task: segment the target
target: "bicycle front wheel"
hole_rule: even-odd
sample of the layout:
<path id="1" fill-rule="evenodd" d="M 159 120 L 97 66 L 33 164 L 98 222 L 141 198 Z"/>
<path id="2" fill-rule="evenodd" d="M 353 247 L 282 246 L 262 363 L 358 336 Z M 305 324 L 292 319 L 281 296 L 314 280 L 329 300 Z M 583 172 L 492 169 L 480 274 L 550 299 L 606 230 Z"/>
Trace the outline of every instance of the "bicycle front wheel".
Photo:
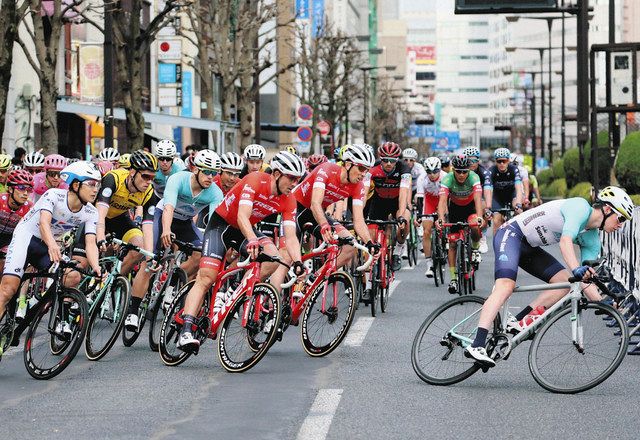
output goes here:
<path id="1" fill-rule="evenodd" d="M 177 346 L 182 326 L 175 318 L 183 316 L 178 314 L 184 307 L 185 300 L 195 281 L 192 281 L 185 285 L 177 293 L 173 300 L 168 306 L 160 329 L 159 338 L 158 351 L 163 363 L 169 366 L 175 366 L 179 365 L 188 359 L 191 355 L 191 353 L 180 350 Z"/>
<path id="2" fill-rule="evenodd" d="M 27 332 L 24 347 L 24 360 L 25 366 L 30 375 L 37 379 L 49 379 L 61 373 L 71 362 L 81 346 L 85 336 L 88 311 L 86 300 L 83 294 L 76 289 L 62 288 L 56 297 L 47 298 L 40 303 L 38 311 Z M 54 344 L 57 349 L 53 349 Z"/>
<path id="3" fill-rule="evenodd" d="M 579 307 L 577 315 L 574 317 L 569 306 L 562 310 L 548 321 L 535 336 L 529 351 L 529 366 L 531 373 L 538 384 L 547 390 L 556 393 L 571 394 L 583 392 L 596 386 L 608 378 L 618 367 L 626 354 L 629 339 L 627 326 L 621 315 L 611 306 L 598 303 L 590 303 Z M 572 325 L 577 325 L 578 343 L 572 340 Z"/>
<path id="4" fill-rule="evenodd" d="M 176 294 L 187 282 L 187 274 L 182 268 L 176 268 L 172 275 L 170 282 L 166 283 L 156 300 L 151 311 L 151 316 L 149 320 L 149 344 L 152 351 L 157 352 L 161 328 L 165 317 L 165 313 Z"/>

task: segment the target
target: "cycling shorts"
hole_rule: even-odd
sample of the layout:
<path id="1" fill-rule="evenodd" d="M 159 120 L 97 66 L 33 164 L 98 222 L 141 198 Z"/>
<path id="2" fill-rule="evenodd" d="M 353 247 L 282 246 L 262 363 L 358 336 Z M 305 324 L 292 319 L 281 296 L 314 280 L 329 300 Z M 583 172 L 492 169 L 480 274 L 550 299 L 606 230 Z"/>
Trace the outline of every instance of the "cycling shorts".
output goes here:
<path id="1" fill-rule="evenodd" d="M 44 271 L 50 267 L 51 261 L 49 257 L 47 245 L 38 237 L 25 233 L 16 228 L 16 234 L 8 247 L 4 266 L 3 275 L 11 275 L 21 278 L 26 267 L 30 265 L 34 267 L 39 271 Z"/>
<path id="2" fill-rule="evenodd" d="M 112 218 L 105 218 L 105 229 L 107 234 L 111 234 L 116 238 L 128 243 L 133 237 L 143 237 L 142 231 L 130 217 L 129 212 L 127 212 Z"/>
<path id="3" fill-rule="evenodd" d="M 390 216 L 394 218 L 398 210 L 399 202 L 399 198 L 385 199 L 376 197 L 372 197 L 369 201 L 370 208 L 368 214 L 368 218 L 372 220 L 388 220 Z"/>
<path id="4" fill-rule="evenodd" d="M 492 204 L 491 208 L 493 212 L 503 209 L 512 209 L 512 203 L 515 198 L 516 194 L 514 189 L 510 196 L 509 194 L 505 195 L 501 193 L 498 193 L 494 191 L 492 200 Z"/>
<path id="5" fill-rule="evenodd" d="M 211 216 L 203 235 L 202 256 L 200 263 L 200 268 L 209 268 L 219 270 L 225 255 L 228 249 L 234 249 L 243 255 L 246 255 L 246 248 L 247 240 L 240 230 L 228 224 L 227 221 L 218 214 L 214 212 Z M 264 246 L 273 242 L 262 233 L 254 229 L 254 231 L 261 245 Z"/>
<path id="6" fill-rule="evenodd" d="M 181 220 L 174 218 L 171 225 L 171 231 L 179 240 L 190 243 L 195 247 L 202 247 L 203 234 L 196 226 L 192 220 Z M 156 208 L 154 214 L 153 230 L 154 238 L 154 248 L 157 252 L 161 251 L 163 247 L 160 238 L 162 226 L 162 216 L 163 210 Z"/>
<path id="7" fill-rule="evenodd" d="M 565 269 L 563 265 L 543 249 L 539 247 L 532 247 L 527 241 L 516 222 L 503 224 L 497 231 L 493 241 L 495 257 L 495 262 L 494 273 L 495 279 L 503 278 L 507 278 L 515 281 L 517 279 L 518 267 L 520 267 L 530 274 L 543 281 L 548 283 L 553 276 Z"/>
<path id="8" fill-rule="evenodd" d="M 437 195 L 425 194 L 423 201 L 423 210 L 422 215 L 429 215 L 436 214 L 439 201 L 439 196 Z"/>

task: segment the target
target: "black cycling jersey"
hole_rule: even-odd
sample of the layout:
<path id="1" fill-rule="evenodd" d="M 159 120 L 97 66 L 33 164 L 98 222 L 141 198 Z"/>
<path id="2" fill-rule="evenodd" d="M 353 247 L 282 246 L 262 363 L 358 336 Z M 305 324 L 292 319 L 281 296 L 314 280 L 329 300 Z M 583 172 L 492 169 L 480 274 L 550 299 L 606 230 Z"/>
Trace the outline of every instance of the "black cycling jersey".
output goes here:
<path id="1" fill-rule="evenodd" d="M 485 186 L 493 190 L 493 197 L 502 200 L 511 199 L 515 191 L 515 183 L 522 183 L 521 177 L 518 168 L 510 163 L 504 173 L 499 172 L 498 167 L 495 165 L 487 170 Z"/>

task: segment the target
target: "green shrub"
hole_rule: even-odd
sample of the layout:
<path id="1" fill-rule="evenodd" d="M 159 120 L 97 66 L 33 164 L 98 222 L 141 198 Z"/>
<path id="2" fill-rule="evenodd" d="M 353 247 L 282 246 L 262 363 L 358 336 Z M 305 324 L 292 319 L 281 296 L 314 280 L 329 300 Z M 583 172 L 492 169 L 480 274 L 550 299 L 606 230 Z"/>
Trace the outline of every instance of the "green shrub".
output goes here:
<path id="1" fill-rule="evenodd" d="M 608 131 L 600 131 L 597 137 L 599 149 L 598 148 L 599 158 L 598 164 L 599 168 L 599 186 L 601 187 L 607 184 L 609 180 L 611 167 L 610 162 L 608 146 Z M 579 164 L 579 148 L 575 147 L 566 151 L 563 160 L 563 166 L 568 186 L 572 187 L 578 184 L 581 180 L 581 174 Z M 591 140 L 585 145 L 584 152 L 584 165 L 583 176 L 592 180 L 591 171 Z"/>
<path id="2" fill-rule="evenodd" d="M 565 198 L 567 191 L 567 185 L 566 181 L 563 177 L 562 179 L 557 179 L 555 180 L 545 188 L 545 194 L 541 195 L 548 197 L 552 197 Z"/>
<path id="3" fill-rule="evenodd" d="M 569 190 L 568 197 L 581 197 L 590 202 L 591 202 L 591 193 L 592 183 L 588 182 L 581 182 Z"/>
<path id="4" fill-rule="evenodd" d="M 544 197 L 547 193 L 548 184 L 544 184 L 540 185 L 539 183 L 539 188 L 541 196 L 543 196 Z"/>
<path id="5" fill-rule="evenodd" d="M 539 185 L 547 185 L 553 181 L 554 177 L 554 173 L 553 169 L 549 168 L 548 168 L 538 172 L 536 176 L 538 181 Z"/>
<path id="6" fill-rule="evenodd" d="M 620 186 L 624 188 L 631 193 L 640 193 L 640 132 L 632 132 L 626 136 L 619 149 L 614 171 L 617 179 Z"/>
<path id="7" fill-rule="evenodd" d="M 579 149 L 577 146 L 566 151 L 562 162 L 566 180 L 570 186 L 575 186 L 580 180 L 579 155 Z"/>
<path id="8" fill-rule="evenodd" d="M 563 165 L 564 161 L 563 159 L 556 159 L 553 164 L 552 166 L 553 174 L 554 178 L 558 179 L 559 178 L 564 178 L 566 177 L 564 167 Z"/>
<path id="9" fill-rule="evenodd" d="M 640 206 L 640 194 L 631 194 L 630 197 L 632 200 L 635 206 Z"/>

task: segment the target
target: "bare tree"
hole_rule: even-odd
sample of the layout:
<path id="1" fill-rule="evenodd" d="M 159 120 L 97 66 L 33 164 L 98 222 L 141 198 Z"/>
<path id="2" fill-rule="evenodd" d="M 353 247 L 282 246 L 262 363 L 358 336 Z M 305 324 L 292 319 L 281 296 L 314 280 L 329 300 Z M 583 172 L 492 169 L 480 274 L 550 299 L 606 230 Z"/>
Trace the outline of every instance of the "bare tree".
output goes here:
<path id="1" fill-rule="evenodd" d="M 6 107 L 11 76 L 13 57 L 13 48 L 17 35 L 20 19 L 26 11 L 29 5 L 28 0 L 2 0 L 0 7 L 0 139 L 2 138 L 5 124 Z"/>
<path id="2" fill-rule="evenodd" d="M 405 103 L 403 103 L 399 97 L 393 93 L 391 82 L 384 79 L 380 78 L 377 83 L 376 95 L 374 99 L 373 106 L 374 111 L 371 120 L 370 129 L 372 145 L 377 145 L 384 141 L 392 141 L 402 145 L 407 143 L 409 139 L 407 135 L 405 125 L 402 121 L 409 121 L 411 116 Z"/>

